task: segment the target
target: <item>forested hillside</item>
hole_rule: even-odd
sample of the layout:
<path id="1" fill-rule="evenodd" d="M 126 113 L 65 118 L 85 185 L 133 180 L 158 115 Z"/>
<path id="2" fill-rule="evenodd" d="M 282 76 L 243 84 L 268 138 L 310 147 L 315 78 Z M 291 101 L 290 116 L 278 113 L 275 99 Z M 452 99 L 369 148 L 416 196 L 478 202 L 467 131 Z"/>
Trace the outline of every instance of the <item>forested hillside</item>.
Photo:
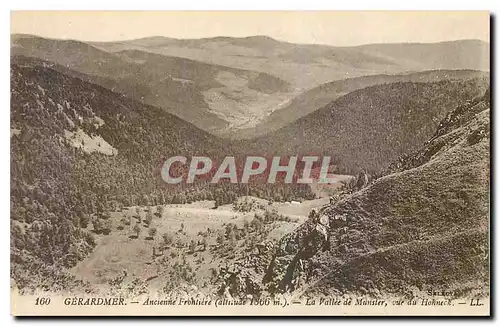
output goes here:
<path id="1" fill-rule="evenodd" d="M 158 178 L 157 167 L 164 155 L 183 153 L 214 153 L 220 151 L 222 143 L 213 137 L 163 110 L 128 100 L 115 93 L 46 68 L 12 65 L 11 70 L 11 210 L 13 222 L 13 276 L 19 282 L 29 279 L 31 272 L 44 272 L 42 266 L 60 265 L 70 265 L 87 253 L 92 246 L 92 236 L 79 228 L 89 223 L 90 215 L 133 203 L 157 203 L 168 199 Z"/>
<path id="2" fill-rule="evenodd" d="M 376 85 L 393 83 L 398 82 L 412 82 L 416 83 L 429 82 L 435 82 L 447 80 L 467 80 L 475 78 L 489 77 L 489 72 L 474 70 L 434 70 L 405 74 L 396 74 L 392 75 L 384 74 L 373 75 L 342 79 L 320 85 L 304 92 L 294 98 L 282 107 L 274 111 L 254 128 L 240 130 L 235 137 L 242 138 L 251 138 L 257 135 L 261 135 L 272 132 L 293 122 L 323 107 L 329 103 L 353 91 Z"/>
<path id="3" fill-rule="evenodd" d="M 131 205 L 156 205 L 168 203 L 184 203 L 203 199 L 215 200 L 216 205 L 233 202 L 238 194 L 256 194 L 263 198 L 292 198 L 313 196 L 307 186 L 296 187 L 257 185 L 211 185 L 201 182 L 186 186 L 166 187 L 160 176 L 160 168 L 166 158 L 177 155 L 187 156 L 202 155 L 216 159 L 232 153 L 231 145 L 160 109 L 131 100 L 97 85 L 61 73 L 38 63 L 25 63 L 21 65 L 11 64 L 11 163 L 12 275 L 21 289 L 27 284 L 34 285 L 33 278 L 39 280 L 41 286 L 67 286 L 67 278 L 59 267 L 70 267 L 89 253 L 94 245 L 93 235 L 86 229 L 90 222 L 96 223 L 93 232 L 109 232 L 108 221 L 109 212 Z"/>
<path id="4" fill-rule="evenodd" d="M 320 109 L 266 136 L 247 141 L 242 141 L 244 148 L 255 148 L 263 152 L 284 154 L 299 153 L 314 153 L 333 156 L 340 172 L 349 174 L 363 169 L 377 173 L 400 155 L 413 150 L 432 135 L 442 118 L 453 108 L 465 101 L 484 93 L 490 81 L 486 76 L 467 80 L 446 80 L 431 83 L 401 82 L 374 86 L 354 91 L 332 102 Z"/>

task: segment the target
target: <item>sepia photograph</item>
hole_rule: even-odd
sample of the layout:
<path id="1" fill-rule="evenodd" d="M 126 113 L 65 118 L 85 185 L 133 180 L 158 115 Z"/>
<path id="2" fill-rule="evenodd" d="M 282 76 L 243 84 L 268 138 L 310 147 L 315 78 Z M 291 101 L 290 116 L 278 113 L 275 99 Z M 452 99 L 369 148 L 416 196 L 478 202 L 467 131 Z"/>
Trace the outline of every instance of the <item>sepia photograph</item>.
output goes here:
<path id="1" fill-rule="evenodd" d="M 490 316 L 490 104 L 490 12 L 482 11 L 19 11 L 10 13 L 10 279 L 11 315 L 21 316 Z"/>

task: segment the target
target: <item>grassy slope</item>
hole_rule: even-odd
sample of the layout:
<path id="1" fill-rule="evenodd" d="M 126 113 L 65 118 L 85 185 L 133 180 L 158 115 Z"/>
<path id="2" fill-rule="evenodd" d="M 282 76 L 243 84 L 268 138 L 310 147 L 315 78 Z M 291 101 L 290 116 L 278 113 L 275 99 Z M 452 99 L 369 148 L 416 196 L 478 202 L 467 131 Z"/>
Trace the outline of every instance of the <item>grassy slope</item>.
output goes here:
<path id="1" fill-rule="evenodd" d="M 405 158 L 402 166 L 407 167 L 379 179 L 368 187 L 344 199 L 332 206 L 327 206 L 321 213 L 327 220 L 328 240 L 324 241 L 316 230 L 318 223 L 310 220 L 294 233 L 288 235 L 281 240 L 280 247 L 268 274 L 271 287 L 298 291 L 296 295 L 311 295 L 352 293 L 377 295 L 390 293 L 400 295 L 415 295 L 429 289 L 454 290 L 456 296 L 475 295 L 487 295 L 489 278 L 488 239 L 489 209 L 489 97 L 463 105 L 451 113 L 443 120 L 435 137 L 424 145 L 421 150 Z M 303 259 L 306 268 L 298 270 L 296 262 Z"/>

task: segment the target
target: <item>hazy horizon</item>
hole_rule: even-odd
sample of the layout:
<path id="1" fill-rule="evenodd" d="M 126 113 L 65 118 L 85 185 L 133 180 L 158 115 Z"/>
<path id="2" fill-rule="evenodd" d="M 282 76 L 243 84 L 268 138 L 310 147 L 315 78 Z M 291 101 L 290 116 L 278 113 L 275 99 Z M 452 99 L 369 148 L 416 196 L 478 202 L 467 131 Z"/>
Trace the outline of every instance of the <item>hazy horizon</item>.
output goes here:
<path id="1" fill-rule="evenodd" d="M 127 42 L 146 39 L 159 38 L 171 39 L 180 40 L 197 40 L 223 38 L 227 38 L 240 39 L 256 37 L 267 37 L 276 41 L 281 42 L 293 44 L 312 45 L 324 46 L 345 47 L 353 47 L 366 45 L 387 44 L 387 45 L 394 44 L 433 44 L 454 42 L 467 41 L 478 41 L 486 43 L 491 43 L 489 41 L 478 39 L 472 39 L 468 38 L 464 39 L 457 39 L 440 41 L 432 42 L 398 42 L 376 43 L 367 43 L 352 45 L 335 45 L 315 43 L 295 43 L 275 38 L 268 35 L 252 35 L 237 37 L 225 35 L 220 35 L 208 37 L 192 38 L 177 38 L 169 36 L 159 35 L 155 35 L 145 36 L 137 38 L 116 40 L 104 41 L 95 41 L 83 40 L 72 38 L 58 38 L 43 36 L 35 34 L 19 33 L 11 33 L 11 36 L 18 35 L 23 35 L 30 36 L 47 39 L 70 41 L 75 41 L 93 43 L 106 43 L 123 42 Z"/>
<path id="2" fill-rule="evenodd" d="M 355 46 L 367 44 L 408 43 L 435 43 L 466 40 L 477 40 L 489 43 L 490 34 L 489 30 L 490 20 L 488 11 L 427 11 L 375 11 L 371 12 L 337 11 L 246 11 L 227 12 L 215 11 L 147 11 L 141 12 L 119 11 L 14 11 L 11 14 L 11 34 L 28 34 L 45 38 L 68 39 L 86 42 L 116 42 L 155 37 L 182 39 L 200 39 L 222 37 L 243 38 L 257 36 L 266 36 L 279 41 L 302 44 L 318 44 L 334 46 Z"/>

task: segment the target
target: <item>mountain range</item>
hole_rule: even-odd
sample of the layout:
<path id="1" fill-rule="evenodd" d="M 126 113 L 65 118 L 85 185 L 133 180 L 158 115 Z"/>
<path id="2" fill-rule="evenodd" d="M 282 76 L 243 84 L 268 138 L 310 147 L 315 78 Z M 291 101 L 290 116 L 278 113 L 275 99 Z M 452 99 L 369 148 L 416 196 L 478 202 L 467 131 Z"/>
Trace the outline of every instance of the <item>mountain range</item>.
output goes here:
<path id="1" fill-rule="evenodd" d="M 30 35 L 17 34 L 11 37 L 11 55 L 14 61 L 20 56 L 45 60 L 47 64 L 70 68 L 66 73 L 71 73 L 135 100 L 161 108 L 213 134 L 230 138 L 255 137 L 274 130 L 319 108 L 335 97 L 328 97 L 317 102 L 303 101 L 304 91 L 316 93 L 315 88 L 336 80 L 369 75 L 410 73 L 417 71 L 441 69 L 455 69 L 489 70 L 489 43 L 473 40 L 468 40 L 427 44 L 380 44 L 350 47 L 339 47 L 309 44 L 294 44 L 276 40 L 265 36 L 257 36 L 242 38 L 220 37 L 204 39 L 182 40 L 163 37 L 155 37 L 119 42 L 87 42 L 49 39 Z M 381 83 L 384 78 L 377 78 Z"/>
<path id="2" fill-rule="evenodd" d="M 164 37 L 151 37 L 127 41 L 100 43 L 91 43 L 97 47 L 112 52 L 117 52 L 130 49 L 188 58 L 200 61 L 269 73 L 289 82 L 299 89 L 307 89 L 334 80 L 365 75 L 439 69 L 464 69 L 489 70 L 489 44 L 478 40 L 464 40 L 434 43 L 375 44 L 345 47 L 313 44 L 297 44 L 281 41 L 265 36 L 251 36 L 242 38 L 220 37 L 197 39 L 176 39 Z"/>
<path id="3" fill-rule="evenodd" d="M 223 184 L 167 188 L 160 180 L 158 170 L 166 157 L 200 155 L 218 158 L 225 156 L 318 154 L 331 156 L 337 171 L 352 176 L 362 171 L 374 177 L 364 188 L 342 194 L 340 200 L 310 214 L 310 219 L 279 240 L 274 250 L 268 251 L 269 263 L 259 254 L 259 284 L 269 292 L 297 291 L 297 295 L 386 294 L 404 294 L 404 289 L 423 291 L 428 286 L 449 285 L 465 293 L 484 294 L 488 274 L 487 263 L 490 104 L 489 43 L 471 40 L 424 44 L 381 44 L 347 47 L 287 43 L 264 36 L 183 40 L 160 37 L 105 43 L 56 40 L 27 35 L 13 35 L 11 43 L 11 276 L 20 288 L 39 287 L 57 291 L 75 283 L 64 273 L 95 250 L 96 240 L 88 227 L 90 216 L 99 218 L 127 207 L 214 201 L 214 211 L 222 204 L 234 203 L 236 196 L 255 196 L 265 199 L 264 208 L 276 201 L 294 202 L 315 197 L 308 185 L 297 187 L 265 184 L 258 187 Z M 259 237 L 259 252 L 266 246 Z"/>

